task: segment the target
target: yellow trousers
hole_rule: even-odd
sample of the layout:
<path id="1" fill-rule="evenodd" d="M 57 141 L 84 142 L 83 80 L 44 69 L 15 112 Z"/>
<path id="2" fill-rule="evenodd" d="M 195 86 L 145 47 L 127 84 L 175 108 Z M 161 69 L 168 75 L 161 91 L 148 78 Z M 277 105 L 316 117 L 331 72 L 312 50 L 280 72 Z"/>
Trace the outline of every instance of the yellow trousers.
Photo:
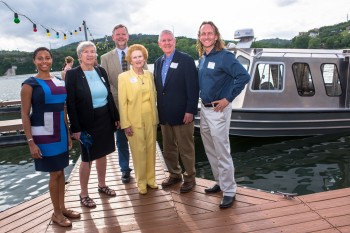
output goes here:
<path id="1" fill-rule="evenodd" d="M 149 110 L 150 109 L 143 105 L 148 105 L 149 101 L 143 104 L 142 109 L 148 109 L 148 111 L 142 113 L 142 127 L 138 128 L 132 127 L 133 132 L 133 136 L 127 136 L 130 145 L 134 167 L 135 177 L 137 184 L 139 190 L 143 190 L 147 189 L 147 184 L 151 186 L 156 186 L 155 177 L 155 165 L 156 143 L 156 127 L 158 126 L 152 124 L 152 114 L 150 114 Z"/>

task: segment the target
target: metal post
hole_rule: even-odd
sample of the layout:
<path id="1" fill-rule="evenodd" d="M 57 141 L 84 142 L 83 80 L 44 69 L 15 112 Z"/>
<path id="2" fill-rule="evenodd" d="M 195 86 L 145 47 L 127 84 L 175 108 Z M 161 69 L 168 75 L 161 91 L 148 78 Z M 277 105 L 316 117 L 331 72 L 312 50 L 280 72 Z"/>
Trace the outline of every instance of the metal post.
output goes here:
<path id="1" fill-rule="evenodd" d="M 85 40 L 88 41 L 87 32 L 87 28 L 85 20 L 84 19 L 83 24 L 84 28 Z"/>
<path id="2" fill-rule="evenodd" d="M 108 46 L 109 46 L 108 40 L 108 36 L 106 34 L 105 38 L 106 48 L 106 52 L 110 51 L 109 50 Z"/>

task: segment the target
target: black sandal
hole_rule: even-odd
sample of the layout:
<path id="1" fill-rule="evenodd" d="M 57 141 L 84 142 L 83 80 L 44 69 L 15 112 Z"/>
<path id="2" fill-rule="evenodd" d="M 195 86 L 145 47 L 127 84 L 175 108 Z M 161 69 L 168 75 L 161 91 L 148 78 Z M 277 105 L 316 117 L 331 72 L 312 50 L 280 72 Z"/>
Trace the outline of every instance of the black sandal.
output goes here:
<path id="1" fill-rule="evenodd" d="M 88 196 L 84 197 L 81 197 L 79 193 L 79 195 L 81 204 L 86 207 L 90 208 L 94 208 L 96 207 L 96 203 Z"/>
<path id="2" fill-rule="evenodd" d="M 112 189 L 111 189 L 107 186 L 103 187 L 98 187 L 98 192 L 103 193 L 109 196 L 112 196 L 110 197 L 116 196 L 116 192 Z"/>

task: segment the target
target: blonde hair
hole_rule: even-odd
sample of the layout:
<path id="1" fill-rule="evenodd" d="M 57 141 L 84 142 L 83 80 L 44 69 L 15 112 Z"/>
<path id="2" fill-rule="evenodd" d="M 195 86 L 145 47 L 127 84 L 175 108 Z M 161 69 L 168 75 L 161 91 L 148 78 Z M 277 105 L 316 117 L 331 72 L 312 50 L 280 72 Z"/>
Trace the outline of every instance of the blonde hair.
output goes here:
<path id="1" fill-rule="evenodd" d="M 218 36 L 218 40 L 215 43 L 214 47 L 216 51 L 220 51 L 225 48 L 225 43 L 221 36 L 221 35 L 218 28 L 217 27 L 212 21 L 203 21 L 199 28 L 197 36 L 197 40 L 196 47 L 200 57 L 202 56 L 204 52 L 204 48 L 202 43 L 201 43 L 199 39 L 200 37 L 201 31 L 201 27 L 206 24 L 210 25 L 214 30 L 215 35 Z"/>
<path id="2" fill-rule="evenodd" d="M 63 71 L 65 69 L 68 63 L 73 63 L 74 62 L 74 58 L 70 56 L 66 56 L 68 57 L 65 57 L 65 61 L 63 66 L 62 69 Z"/>
<path id="3" fill-rule="evenodd" d="M 74 62 L 74 58 L 70 56 L 66 56 L 68 57 L 65 57 L 65 63 L 69 63 Z"/>

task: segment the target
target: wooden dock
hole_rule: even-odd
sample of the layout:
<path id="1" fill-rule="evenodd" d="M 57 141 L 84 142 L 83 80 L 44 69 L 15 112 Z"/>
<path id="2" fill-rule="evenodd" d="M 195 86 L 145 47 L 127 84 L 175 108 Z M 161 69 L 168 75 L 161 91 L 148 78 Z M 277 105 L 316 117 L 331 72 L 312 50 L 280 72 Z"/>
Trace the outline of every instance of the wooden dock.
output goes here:
<path id="1" fill-rule="evenodd" d="M 16 119 L 12 120 L 6 120 L 0 121 L 0 134 L 1 132 L 16 131 L 23 130 L 22 124 L 22 120 L 20 119 Z M 20 106 L 21 102 L 20 100 L 14 100 L 12 101 L 0 101 L 0 111 L 12 106 Z M 19 112 L 19 108 L 15 110 Z M 8 112 L 7 110 L 6 112 Z"/>
<path id="2" fill-rule="evenodd" d="M 0 108 L 3 107 L 13 106 L 17 106 L 21 105 L 21 100 L 12 100 L 8 101 L 0 101 Z"/>
<path id="3" fill-rule="evenodd" d="M 238 187 L 237 199 L 232 208 L 221 210 L 218 205 L 221 198 L 221 193 L 213 195 L 207 195 L 202 191 L 208 186 L 213 185 L 213 181 L 197 178 L 197 184 L 195 190 L 189 193 L 180 194 L 178 185 L 169 189 L 165 189 L 151 190 L 145 195 L 139 195 L 133 178 L 130 184 L 124 185 L 121 181 L 119 168 L 116 153 L 112 153 L 108 158 L 107 184 L 117 192 L 117 197 L 110 197 L 98 193 L 96 171 L 93 165 L 89 186 L 90 197 L 95 200 L 97 207 L 93 209 L 82 207 L 79 201 L 79 160 L 72 172 L 66 187 L 66 206 L 82 213 L 81 219 L 73 221 L 73 226 L 69 228 L 63 228 L 51 222 L 52 208 L 50 198 L 48 193 L 9 209 L 0 213 L 0 232 L 102 232 L 106 233 L 113 232 L 171 233 L 176 232 L 206 232 L 210 233 L 245 232 L 271 233 L 276 232 L 316 232 L 320 233 L 337 232 L 350 232 L 350 188 L 343 189 L 302 196 L 298 196 L 293 199 L 286 199 L 278 195 L 242 187 Z M 159 147 L 157 153 L 156 175 L 159 185 L 166 175 L 162 162 Z"/>
<path id="4" fill-rule="evenodd" d="M 0 121 L 0 132 L 4 132 L 15 131 L 23 130 L 22 121 L 21 119 L 14 119 L 12 120 L 6 120 Z"/>
<path id="5" fill-rule="evenodd" d="M 0 113 L 5 113 L 16 112 L 20 112 L 21 106 L 21 101 L 19 100 L 13 100 L 11 101 L 0 101 Z"/>

